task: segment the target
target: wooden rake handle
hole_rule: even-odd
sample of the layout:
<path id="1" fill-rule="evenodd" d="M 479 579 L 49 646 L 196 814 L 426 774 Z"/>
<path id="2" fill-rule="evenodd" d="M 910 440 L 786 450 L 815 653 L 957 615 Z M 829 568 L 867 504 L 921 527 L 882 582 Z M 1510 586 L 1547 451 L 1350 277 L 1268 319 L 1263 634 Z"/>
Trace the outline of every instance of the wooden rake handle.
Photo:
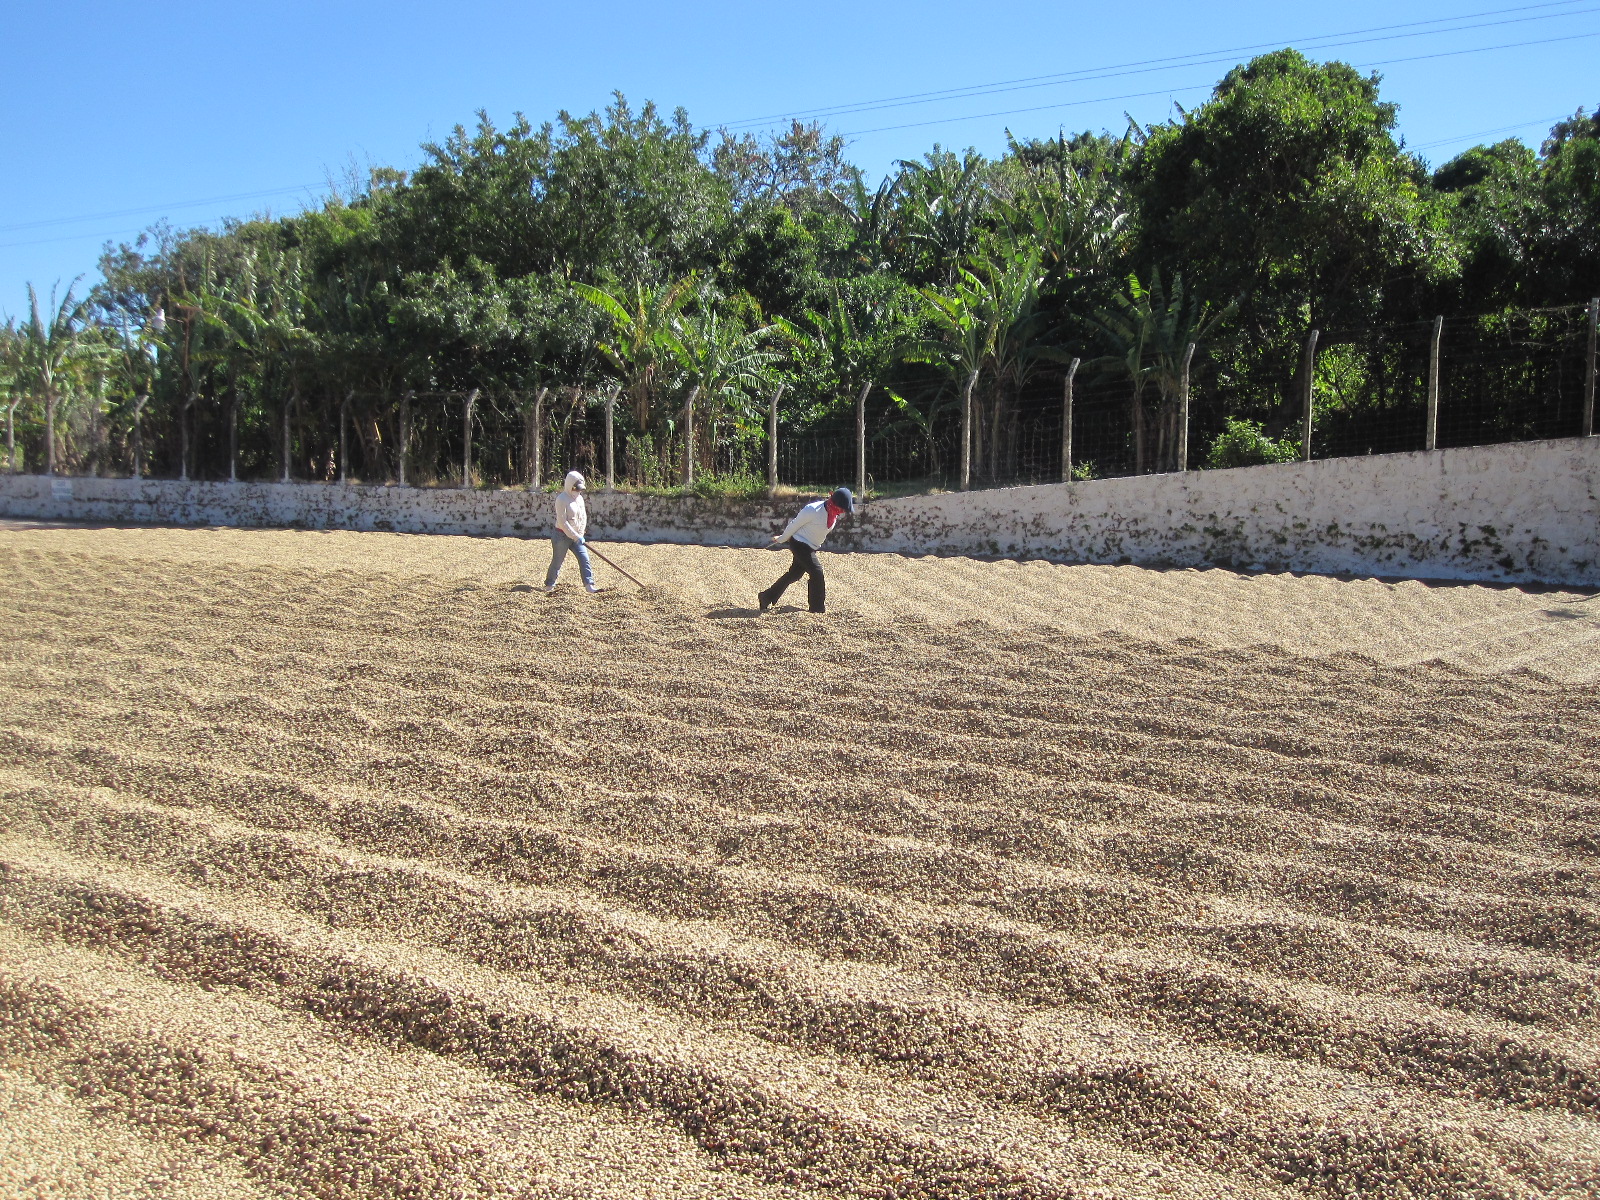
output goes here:
<path id="1" fill-rule="evenodd" d="M 646 586 L 614 562 L 591 543 L 586 540 L 584 544 L 589 551 L 610 567 L 642 589 Z"/>

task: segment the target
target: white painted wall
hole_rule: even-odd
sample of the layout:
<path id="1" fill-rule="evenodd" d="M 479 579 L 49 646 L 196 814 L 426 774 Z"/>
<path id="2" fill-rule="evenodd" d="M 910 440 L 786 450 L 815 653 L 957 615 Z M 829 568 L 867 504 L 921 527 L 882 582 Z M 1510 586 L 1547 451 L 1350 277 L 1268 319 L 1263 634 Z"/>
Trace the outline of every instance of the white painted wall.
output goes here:
<path id="1" fill-rule="evenodd" d="M 532 493 L 520 488 L 490 490 L 306 483 L 225 483 L 0 475 L 0 516 L 117 523 L 326 528 L 495 536 L 546 536 L 553 523 L 554 493 Z M 590 532 L 599 539 L 717 544 L 749 544 L 763 529 L 776 528 L 794 506 L 661 498 L 621 492 L 589 496 Z"/>
<path id="2" fill-rule="evenodd" d="M 1560 440 L 894 499 L 867 504 L 834 533 L 830 548 L 922 554 L 982 554 L 1078 561 L 1248 568 L 1600 586 L 1600 438 Z M 481 491 L 317 484 L 241 484 L 0 476 L 0 516 L 91 521 L 369 529 L 504 536 L 540 536 L 548 529 L 551 497 L 518 490 Z M 599 540 L 755 545 L 766 542 L 796 505 L 670 499 L 619 493 L 590 496 L 591 532 Z"/>
<path id="3" fill-rule="evenodd" d="M 1354 458 L 891 500 L 869 507 L 858 527 L 864 547 L 918 553 L 951 551 L 1083 561 L 1183 566 L 1209 565 L 1456 579 L 1600 585 L 1600 436 Z"/>

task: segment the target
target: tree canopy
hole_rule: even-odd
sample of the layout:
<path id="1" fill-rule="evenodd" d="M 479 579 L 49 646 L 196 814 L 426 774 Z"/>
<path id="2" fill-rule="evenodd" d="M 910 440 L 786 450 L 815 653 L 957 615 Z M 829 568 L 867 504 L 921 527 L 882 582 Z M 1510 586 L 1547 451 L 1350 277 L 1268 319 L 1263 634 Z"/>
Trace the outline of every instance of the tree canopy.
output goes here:
<path id="1" fill-rule="evenodd" d="M 397 439 L 423 438 L 442 455 L 453 427 L 420 402 L 401 422 L 399 398 L 480 390 L 512 398 L 551 388 L 624 395 L 625 434 L 659 443 L 690 387 L 715 400 L 724 436 L 759 436 L 764 398 L 782 386 L 782 424 L 794 431 L 843 423 L 864 383 L 883 412 L 931 434 L 964 394 L 974 407 L 980 465 L 998 474 L 1009 458 L 1005 418 L 1040 365 L 1080 356 L 1123 384 L 1136 407 L 1154 380 L 1153 431 L 1170 424 L 1172 359 L 1193 339 L 1199 418 L 1220 432 L 1229 418 L 1269 419 L 1290 394 L 1305 331 L 1322 328 L 1326 346 L 1388 321 L 1584 302 L 1600 277 L 1600 119 L 1580 109 L 1535 150 L 1515 141 L 1471 148 L 1432 171 L 1396 137 L 1397 115 L 1377 76 L 1282 49 L 1229 70 L 1206 103 L 1159 125 L 1011 143 L 997 159 L 937 146 L 871 185 L 827 130 L 798 122 L 768 138 L 720 133 L 618 96 L 604 112 L 499 127 L 485 114 L 424 151 L 415 170 L 374 169 L 363 187 L 293 217 L 228 221 L 220 229 L 153 228 L 134 242 L 107 248 L 87 309 L 0 328 L 0 383 L 23 457 L 35 465 L 57 438 L 66 467 L 114 470 L 138 435 L 155 470 L 329 478 L 341 423 L 353 421 L 359 470 L 392 474 Z M 484 453 L 511 461 L 517 448 L 486 440 Z M 1179 337 L 1136 337 L 1139 321 Z"/>

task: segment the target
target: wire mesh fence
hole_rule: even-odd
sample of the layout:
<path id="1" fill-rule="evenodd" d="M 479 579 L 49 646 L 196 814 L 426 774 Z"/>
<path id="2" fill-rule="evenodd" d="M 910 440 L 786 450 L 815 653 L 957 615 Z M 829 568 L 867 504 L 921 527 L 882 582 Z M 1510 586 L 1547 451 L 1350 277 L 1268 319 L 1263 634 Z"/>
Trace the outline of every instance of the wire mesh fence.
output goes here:
<path id="1" fill-rule="evenodd" d="M 1437 342 L 1436 449 L 1582 435 L 1585 390 L 1593 369 L 1588 361 L 1590 312 L 1581 306 L 1419 322 L 1379 329 L 1335 330 L 1323 335 L 1317 361 L 1313 457 L 1335 457 L 1427 449 L 1429 393 Z"/>
<path id="2" fill-rule="evenodd" d="M 136 473 L 196 479 L 337 481 L 425 486 L 553 486 L 570 470 L 630 488 L 679 488 L 686 483 L 756 492 L 769 483 L 768 424 L 760 397 L 741 409 L 700 406 L 640 423 L 612 382 L 531 389 L 298 393 L 265 402 L 232 396 L 197 397 L 157 418 L 135 407 L 120 426 L 102 420 L 92 431 L 96 473 Z M 1054 482 L 1177 469 L 1179 415 L 1169 389 L 1129 376 L 1120 361 L 1085 350 L 1069 396 L 1063 369 L 1038 370 L 1010 392 L 980 386 L 966 427 L 956 386 L 935 380 L 871 392 L 859 441 L 853 400 L 805 428 L 780 424 L 775 452 L 778 484 L 806 489 L 857 483 L 859 454 L 869 487 L 880 491 L 950 489 L 961 485 L 965 427 L 972 487 Z M 1592 431 L 1597 305 L 1515 311 L 1318 332 L 1312 377 L 1310 457 L 1327 458 L 1578 436 Z M 1280 456 L 1300 456 L 1306 394 L 1300 347 L 1285 347 L 1273 361 L 1277 381 L 1250 393 L 1202 350 L 1188 390 L 1187 467 L 1206 466 L 1230 416 L 1251 413 Z"/>

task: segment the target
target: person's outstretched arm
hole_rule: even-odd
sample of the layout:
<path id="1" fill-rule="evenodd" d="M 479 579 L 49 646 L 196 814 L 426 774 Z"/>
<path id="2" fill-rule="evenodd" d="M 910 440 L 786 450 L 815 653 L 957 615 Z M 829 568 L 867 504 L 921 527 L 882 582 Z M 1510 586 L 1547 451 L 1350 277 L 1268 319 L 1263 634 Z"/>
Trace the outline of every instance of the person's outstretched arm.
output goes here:
<path id="1" fill-rule="evenodd" d="M 784 530 L 772 539 L 774 543 L 785 541 L 789 539 L 797 529 L 805 523 L 806 511 L 803 509 L 793 517 Z"/>

